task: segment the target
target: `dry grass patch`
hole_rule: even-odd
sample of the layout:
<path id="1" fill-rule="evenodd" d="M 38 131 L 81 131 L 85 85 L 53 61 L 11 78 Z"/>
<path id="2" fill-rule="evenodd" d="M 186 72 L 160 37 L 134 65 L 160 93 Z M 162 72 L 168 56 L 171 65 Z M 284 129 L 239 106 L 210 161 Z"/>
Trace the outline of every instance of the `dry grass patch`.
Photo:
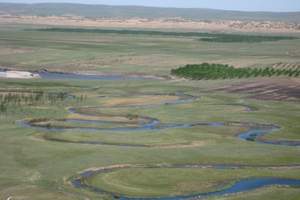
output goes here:
<path id="1" fill-rule="evenodd" d="M 236 83 L 223 86 L 224 87 L 217 88 L 217 90 L 226 91 L 232 93 L 239 93 L 248 94 L 248 98 L 253 98 L 261 100 L 266 100 L 287 101 L 285 100 L 292 101 L 300 101 L 300 79 L 289 79 L 277 78 L 269 79 L 258 79 L 254 81 L 244 81 L 240 83 Z"/>
<path id="2" fill-rule="evenodd" d="M 134 106 L 154 104 L 158 104 L 165 103 L 178 100 L 179 98 L 178 96 L 164 95 L 144 95 L 142 96 L 136 97 L 132 97 L 118 98 L 110 99 L 103 104 L 102 106 L 108 107 L 123 106 Z"/>

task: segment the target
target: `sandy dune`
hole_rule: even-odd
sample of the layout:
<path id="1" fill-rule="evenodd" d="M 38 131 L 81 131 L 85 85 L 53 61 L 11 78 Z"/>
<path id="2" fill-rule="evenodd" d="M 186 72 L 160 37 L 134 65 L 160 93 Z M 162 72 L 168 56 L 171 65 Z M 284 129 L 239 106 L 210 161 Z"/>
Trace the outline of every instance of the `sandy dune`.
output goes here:
<path id="1" fill-rule="evenodd" d="M 102 18 L 96 18 L 94 19 L 77 16 L 18 16 L 3 14 L 0 17 L 0 23 L 5 24 L 28 24 L 43 25 L 66 26 L 81 26 L 88 27 L 111 28 L 144 28 L 167 29 L 182 29 L 187 30 L 210 31 L 216 31 L 220 32 L 227 31 L 252 32 L 293 33 L 300 33 L 300 24 L 298 23 L 279 22 L 271 21 L 250 21 L 230 20 L 200 21 L 196 21 L 178 18 L 168 18 L 154 19 L 138 18 L 124 19 Z"/>

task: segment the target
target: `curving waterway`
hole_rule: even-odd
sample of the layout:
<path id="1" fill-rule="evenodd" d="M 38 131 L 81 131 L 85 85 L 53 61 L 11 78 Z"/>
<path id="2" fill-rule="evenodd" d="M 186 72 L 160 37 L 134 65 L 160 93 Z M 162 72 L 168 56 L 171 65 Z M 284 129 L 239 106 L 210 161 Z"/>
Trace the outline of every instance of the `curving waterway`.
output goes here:
<path id="1" fill-rule="evenodd" d="M 99 74 L 89 73 L 91 74 L 84 73 L 58 72 L 45 70 L 35 71 L 21 71 L 4 68 L 0 66 L 0 73 L 4 73 L 0 75 L 0 77 L 7 77 L 5 73 L 10 74 L 10 73 L 14 73 L 18 75 L 19 76 L 14 76 L 11 78 L 39 78 L 47 80 L 85 80 L 85 81 L 89 80 L 94 81 L 92 80 L 114 81 L 135 80 L 162 80 L 168 78 L 166 77 L 150 75 L 132 74 L 128 75 L 114 74 Z"/>
<path id="2" fill-rule="evenodd" d="M 204 199 L 210 197 L 227 195 L 250 191 L 253 190 L 268 186 L 277 185 L 283 186 L 300 187 L 300 179 L 293 179 L 273 177 L 251 177 L 239 180 L 238 180 L 232 184 L 229 182 L 227 187 L 223 188 L 210 192 L 203 192 L 184 195 L 173 196 L 153 197 L 129 197 L 125 195 L 105 190 L 99 187 L 94 186 L 89 184 L 85 181 L 97 175 L 111 172 L 122 169 L 135 168 L 151 169 L 160 168 L 168 168 L 191 169 L 207 169 L 209 168 L 217 170 L 232 169 L 232 170 L 236 169 L 251 168 L 255 167 L 256 169 L 281 168 L 288 167 L 286 166 L 253 166 L 231 165 L 186 165 L 152 166 L 130 165 L 125 165 L 123 166 L 115 166 L 105 167 L 94 170 L 88 170 L 81 172 L 78 176 L 71 178 L 70 183 L 76 188 L 87 189 L 87 190 L 102 194 L 107 194 L 112 196 L 116 199 L 125 200 L 174 200 L 197 199 Z M 300 165 L 287 166 L 293 168 L 300 168 Z"/>
<path id="3" fill-rule="evenodd" d="M 248 142 L 255 142 L 263 144 L 267 144 L 289 146 L 300 146 L 300 141 L 285 141 L 281 140 L 273 141 L 264 139 L 263 136 L 279 130 L 281 127 L 271 124 L 262 124 L 243 122 L 202 122 L 180 123 L 164 123 L 157 119 L 145 116 L 130 116 L 110 115 L 104 114 L 107 119 L 103 120 L 94 119 L 90 120 L 85 118 L 63 119 L 38 119 L 24 120 L 19 122 L 22 126 L 41 129 L 47 131 L 61 131 L 70 130 L 93 131 L 127 132 L 140 131 L 138 132 L 149 131 L 156 131 L 164 129 L 181 129 L 204 126 L 217 127 L 236 126 L 246 128 L 246 131 L 237 134 L 238 139 Z M 122 200 L 170 200 L 193 199 L 200 199 L 215 196 L 227 195 L 249 191 L 271 185 L 276 185 L 300 187 L 300 179 L 291 179 L 275 177 L 251 177 L 239 180 L 227 187 L 211 192 L 182 195 L 180 196 L 171 196 L 148 198 L 128 197 L 125 195 L 103 190 L 102 188 L 87 184 L 87 180 L 101 173 L 108 173 L 115 170 L 123 169 L 124 167 L 106 167 L 94 170 L 87 170 L 70 179 L 70 183 L 76 188 L 86 189 L 98 193 L 102 193 L 111 195 L 116 198 Z M 147 145 L 139 144 L 110 143 L 98 141 L 69 141 L 66 139 L 53 138 L 49 137 L 44 137 L 45 140 L 57 142 L 82 144 L 101 145 L 123 146 L 130 147 L 152 147 Z M 111 108 L 126 107 L 139 107 L 141 108 L 150 106 L 169 105 L 188 103 L 192 102 L 198 99 L 197 97 L 176 93 L 178 97 L 176 100 L 164 101 L 158 104 L 118 106 Z M 171 165 L 166 167 L 171 168 L 212 168 L 217 170 L 228 169 L 239 169 L 245 167 L 255 167 L 259 170 L 260 166 L 223 165 L 222 165 Z M 94 117 L 102 114 L 97 113 L 94 114 L 90 112 L 94 107 L 85 107 L 84 109 L 76 108 L 69 109 L 69 112 L 81 116 L 89 116 Z M 244 105 L 236 105 L 245 107 L 245 111 L 249 112 L 253 111 L 251 106 Z M 149 166 L 134 166 L 131 165 L 124 168 L 138 167 L 143 168 L 149 168 Z M 300 168 L 298 165 L 282 166 L 283 167 L 295 167 Z M 124 120 L 110 120 L 109 118 L 121 118 Z M 167 166 L 150 166 L 152 168 L 161 168 Z M 70 125 L 55 125 L 62 122 Z M 87 108 L 89 112 L 85 112 Z M 95 127 L 87 127 L 89 126 L 97 126 Z M 76 123 L 76 126 L 71 125 Z"/>
<path id="4" fill-rule="evenodd" d="M 25 127 L 38 128 L 47 131 L 63 131 L 68 130 L 91 131 L 100 131 L 123 132 L 132 132 L 136 131 L 140 132 L 147 131 L 157 131 L 165 129 L 181 129 L 205 126 L 214 127 L 219 127 L 234 126 L 247 128 L 247 130 L 236 135 L 238 139 L 245 141 L 254 142 L 265 144 L 288 146 L 300 146 L 300 141 L 278 140 L 267 140 L 262 137 L 273 132 L 280 130 L 279 126 L 271 124 L 263 124 L 243 122 L 203 122 L 181 123 L 163 123 L 158 119 L 142 116 L 134 116 L 133 119 L 137 122 L 132 122 L 132 116 L 113 115 L 110 117 L 122 117 L 128 120 L 126 121 L 92 120 L 82 119 L 43 119 L 35 120 L 37 119 L 19 121 L 18 123 Z M 65 139 L 57 139 L 49 137 L 44 137 L 44 139 L 58 142 L 73 143 L 108 145 L 135 147 L 148 147 L 148 145 L 127 144 L 115 143 L 107 143 L 99 141 L 69 141 Z M 196 100 L 198 98 L 191 96 L 184 96 L 182 95 L 177 99 L 163 104 L 180 104 Z M 90 114 L 80 110 L 81 109 L 70 108 L 68 112 L 86 116 L 97 116 L 97 114 Z M 76 126 L 60 125 L 51 124 L 50 122 L 76 123 Z M 153 105 L 141 105 L 137 106 L 131 105 L 128 107 L 134 107 L 155 106 Z M 94 107 L 85 107 L 85 109 L 97 109 Z M 250 107 L 246 107 L 247 112 L 251 111 Z M 92 127 L 88 127 L 85 125 L 92 125 Z M 93 127 L 93 125 L 98 125 L 97 127 Z"/>

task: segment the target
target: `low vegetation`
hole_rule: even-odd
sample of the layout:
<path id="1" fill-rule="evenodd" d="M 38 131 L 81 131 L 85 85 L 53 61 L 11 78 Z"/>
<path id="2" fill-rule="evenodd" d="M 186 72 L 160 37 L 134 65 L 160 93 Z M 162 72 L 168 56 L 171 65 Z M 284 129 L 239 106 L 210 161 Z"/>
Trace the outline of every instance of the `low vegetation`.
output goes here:
<path id="1" fill-rule="evenodd" d="M 7 112 L 9 108 L 15 108 L 17 105 L 18 107 L 27 106 L 47 105 L 52 105 L 63 102 L 70 98 L 75 100 L 79 102 L 81 102 L 86 98 L 83 96 L 78 97 L 72 96 L 64 92 L 59 92 L 55 93 L 53 92 L 33 91 L 29 91 L 7 90 L 0 90 L 0 115 L 1 113 L 5 113 Z"/>
<path id="2" fill-rule="evenodd" d="M 230 79 L 239 78 L 262 77 L 283 76 L 294 77 L 300 77 L 300 68 L 292 68 L 276 69 L 271 67 L 261 68 L 236 68 L 232 66 L 220 64 L 216 64 L 202 63 L 203 64 L 186 65 L 186 66 L 171 70 L 171 74 L 180 77 L 197 80 L 206 79 Z"/>
<path id="3" fill-rule="evenodd" d="M 73 28 L 48 28 L 44 29 L 37 29 L 38 31 L 55 32 L 67 32 L 84 33 L 88 33 L 111 34 L 127 34 L 140 35 L 163 36 L 168 36 L 191 37 L 199 37 L 201 41 L 209 42 L 232 43 L 248 43 L 267 42 L 296 39 L 295 37 L 283 36 L 267 36 L 257 35 L 235 34 L 212 33 L 202 32 L 172 32 L 160 31 L 138 30 L 127 30 L 105 29 L 95 29 Z"/>
<path id="4" fill-rule="evenodd" d="M 211 37 L 203 38 L 199 39 L 202 41 L 211 42 L 233 43 L 240 42 L 245 43 L 249 43 L 268 42 L 284 40 L 295 39 L 291 37 L 275 36 L 271 36 L 253 35 L 248 35 L 230 34 L 215 34 Z"/>

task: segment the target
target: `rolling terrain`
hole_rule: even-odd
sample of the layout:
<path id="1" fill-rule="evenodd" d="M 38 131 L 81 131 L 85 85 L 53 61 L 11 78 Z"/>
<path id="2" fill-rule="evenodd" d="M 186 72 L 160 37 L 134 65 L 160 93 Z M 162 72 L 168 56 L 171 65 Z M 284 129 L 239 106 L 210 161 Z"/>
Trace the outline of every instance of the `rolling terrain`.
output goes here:
<path id="1" fill-rule="evenodd" d="M 300 20 L 300 12 L 294 12 L 278 13 L 274 12 L 250 12 L 230 11 L 206 9 L 161 8 L 130 6 L 118 6 L 96 5 L 51 3 L 37 4 L 22 4 L 0 3 L 0 23 L 9 24 L 22 24 L 26 25 L 30 24 L 43 25 L 99 27 L 106 28 L 139 28 L 146 29 L 150 28 L 163 29 L 173 29 L 221 32 L 233 32 L 231 31 L 248 32 L 281 33 L 292 33 L 299 32 L 300 28 L 299 22 Z"/>
<path id="2" fill-rule="evenodd" d="M 300 18 L 300 12 L 284 12 L 280 13 L 272 12 L 251 12 L 231 11 L 207 9 L 195 8 L 161 8 L 153 7 L 131 6 L 119 6 L 97 5 L 78 4 L 58 3 L 27 4 L 0 3 L 0 9 L 1 13 L 14 15 L 45 16 L 60 16 L 71 15 L 92 18 L 115 18 L 119 19 L 142 18 L 150 19 L 167 18 L 180 18 L 194 20 L 238 20 L 261 21 L 276 21 L 299 22 Z"/>

